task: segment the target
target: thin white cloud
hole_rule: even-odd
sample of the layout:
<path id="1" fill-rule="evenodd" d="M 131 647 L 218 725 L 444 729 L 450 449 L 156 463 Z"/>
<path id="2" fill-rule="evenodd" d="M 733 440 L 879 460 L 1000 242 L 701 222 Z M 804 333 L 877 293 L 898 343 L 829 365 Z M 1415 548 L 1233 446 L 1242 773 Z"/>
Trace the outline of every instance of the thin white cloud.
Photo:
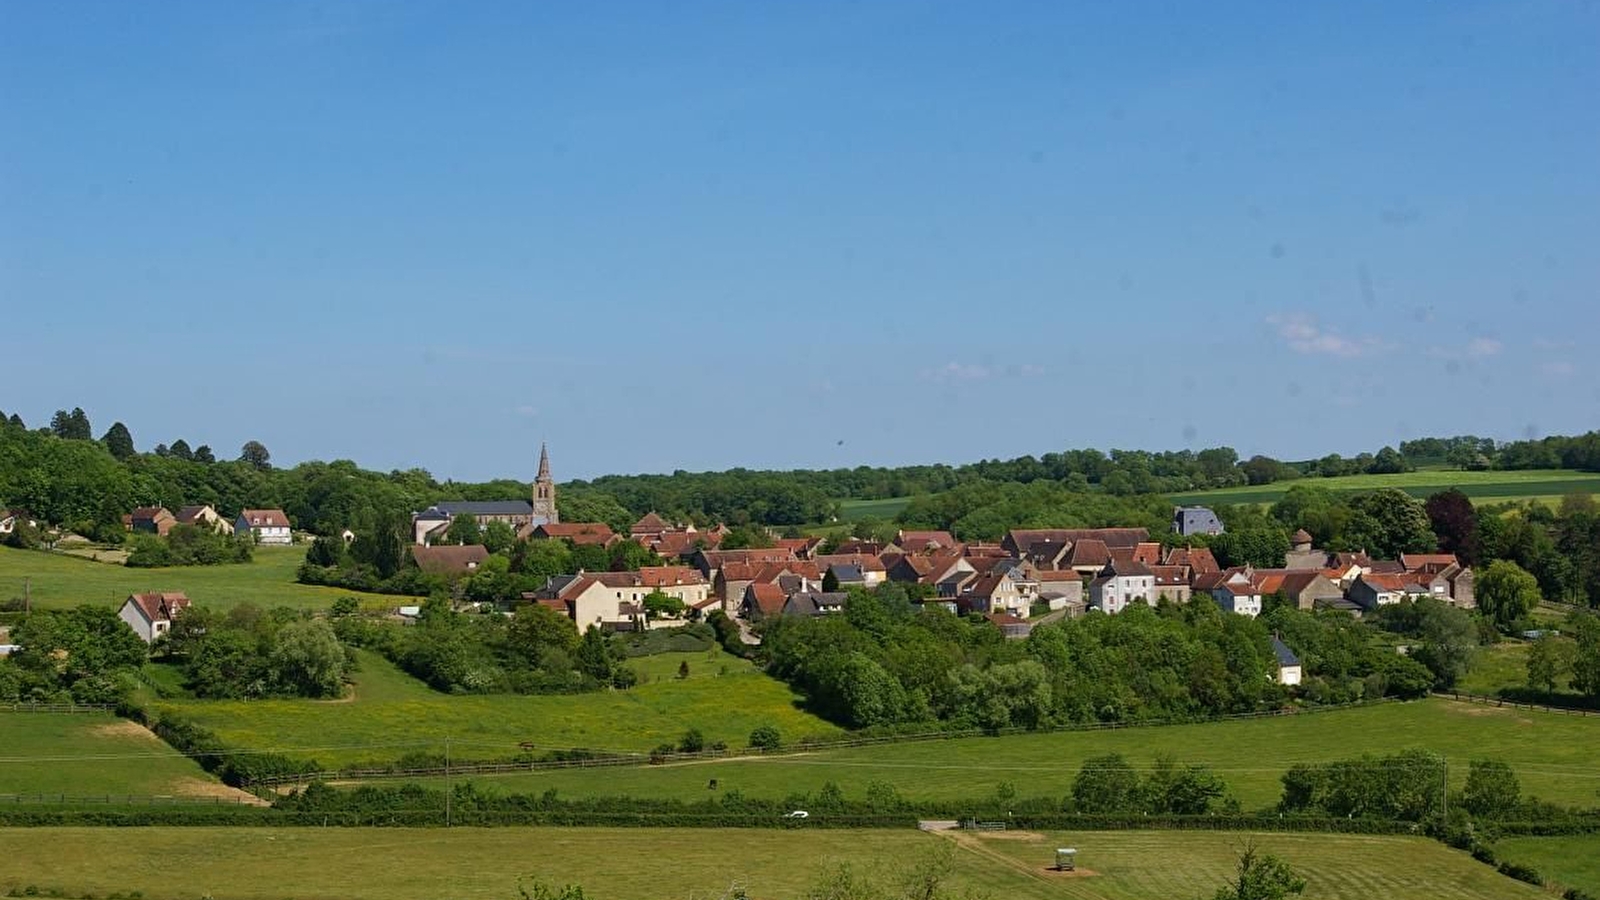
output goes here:
<path id="1" fill-rule="evenodd" d="M 525 417 L 534 417 L 538 415 L 538 410 L 534 407 L 530 405 L 520 405 L 515 410 L 518 415 Z"/>
<path id="2" fill-rule="evenodd" d="M 1298 353 L 1344 357 L 1355 357 L 1381 349 L 1385 344 L 1376 337 L 1350 338 L 1320 324 L 1313 315 L 1301 313 L 1269 316 L 1267 322 L 1275 327 L 1278 334 L 1288 347 Z"/>
<path id="3" fill-rule="evenodd" d="M 936 368 L 924 370 L 921 374 L 925 379 L 944 381 L 975 381 L 988 379 L 994 375 L 994 371 L 983 365 L 950 361 Z"/>
<path id="4" fill-rule="evenodd" d="M 1546 375 L 1559 378 L 1568 378 L 1576 374 L 1577 370 L 1576 366 L 1570 362 L 1564 361 L 1551 361 L 1544 363 L 1540 366 L 1540 371 Z"/>
<path id="5" fill-rule="evenodd" d="M 1503 344 L 1499 340 L 1486 337 L 1476 337 L 1467 342 L 1464 352 L 1468 358 L 1483 358 L 1498 355 L 1503 349 Z"/>

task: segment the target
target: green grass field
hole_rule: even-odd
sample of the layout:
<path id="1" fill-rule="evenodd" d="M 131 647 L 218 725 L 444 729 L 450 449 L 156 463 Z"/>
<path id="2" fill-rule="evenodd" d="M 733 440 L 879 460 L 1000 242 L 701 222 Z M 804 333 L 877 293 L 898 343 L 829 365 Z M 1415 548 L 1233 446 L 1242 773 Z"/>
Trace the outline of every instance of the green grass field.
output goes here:
<path id="1" fill-rule="evenodd" d="M 1556 837 L 1527 837 L 1503 839 L 1495 843 L 1494 848 L 1499 859 L 1531 866 L 1539 871 L 1548 881 L 1559 884 L 1561 889 L 1577 888 L 1600 897 L 1600 835 L 1591 834 Z"/>
<path id="2" fill-rule="evenodd" d="M 747 796 L 780 799 L 794 792 L 813 793 L 832 780 L 851 798 L 864 798 L 869 781 L 890 782 L 908 799 L 955 800 L 989 797 L 1002 782 L 1010 781 L 1022 796 L 1065 796 L 1084 758 L 1114 752 L 1123 754 L 1137 767 L 1148 767 L 1164 752 L 1182 763 L 1206 764 L 1224 778 L 1247 809 L 1269 807 L 1281 797 L 1281 774 L 1295 762 L 1319 762 L 1423 747 L 1447 755 L 1454 790 L 1463 787 L 1470 759 L 1489 757 L 1507 761 L 1517 770 L 1525 793 L 1579 806 L 1600 806 L 1600 763 L 1590 750 L 1600 739 L 1600 716 L 1581 717 L 1431 699 L 1262 720 L 905 743 L 751 759 L 603 769 L 547 771 L 478 777 L 481 788 L 501 793 L 538 793 L 554 787 L 563 796 L 621 795 L 705 799 L 709 779 L 717 778 L 720 791 L 739 790 Z"/>
<path id="3" fill-rule="evenodd" d="M 387 608 L 411 601 L 404 598 L 299 584 L 293 580 L 306 552 L 304 547 L 257 547 L 251 564 L 140 569 L 98 562 L 67 555 L 0 547 L 0 600 L 23 596 L 25 579 L 34 604 L 40 608 L 62 608 L 91 602 L 119 606 L 130 593 L 141 591 L 182 591 L 197 603 L 223 608 L 247 601 L 262 607 L 326 608 L 341 596 L 358 596 L 367 607 Z"/>
<path id="4" fill-rule="evenodd" d="M 90 797 L 112 794 L 144 796 L 229 796 L 233 794 L 192 761 L 180 755 L 141 726 L 109 714 L 0 712 L 0 794 L 51 794 Z"/>
<path id="5" fill-rule="evenodd" d="M 453 696 L 435 692 L 376 654 L 357 650 L 360 667 L 352 697 L 336 701 L 280 700 L 243 701 L 149 700 L 157 711 L 170 709 L 218 733 L 230 745 L 243 748 L 322 748 L 306 754 L 326 766 L 396 758 L 412 750 L 441 751 L 448 737 L 457 757 L 501 758 L 515 754 L 520 741 L 544 747 L 570 747 L 646 751 L 662 742 L 675 742 L 689 727 L 700 728 L 708 741 L 721 740 L 742 748 L 754 727 L 773 723 L 786 735 L 838 735 L 838 728 L 798 709 L 787 685 L 720 655 L 710 662 L 706 653 L 665 654 L 631 662 L 647 671 L 676 674 L 680 661 L 689 660 L 692 676 L 685 681 L 673 677 L 627 690 L 566 696 L 477 695 Z M 726 663 L 732 674 L 717 674 Z"/>
<path id="6" fill-rule="evenodd" d="M 1246 841 L 1285 860 L 1308 881 L 1306 900 L 1531 900 L 1542 894 L 1431 840 L 1405 837 L 1150 832 L 1022 833 L 956 837 L 901 831 L 630 829 L 330 829 L 140 828 L 136 845 L 119 829 L 0 829 L 0 891 L 35 885 L 81 894 L 138 891 L 148 900 L 190 900 L 203 896 L 247 900 L 411 900 L 415 898 L 514 899 L 520 878 L 579 884 L 593 900 L 720 896 L 736 883 L 763 900 L 799 899 L 823 874 L 844 863 L 860 875 L 886 880 L 917 861 L 942 852 L 952 860 L 952 886 L 978 896 L 1024 900 L 1183 900 L 1208 896 L 1227 880 Z M 1076 846 L 1083 874 L 1066 876 L 1045 871 L 1056 846 Z M 161 865 L 141 864 L 133 847 L 161 847 Z"/>
<path id="7" fill-rule="evenodd" d="M 1555 500 L 1568 493 L 1600 493 L 1600 474 L 1587 474 L 1569 470 L 1496 471 L 1474 472 L 1446 469 L 1424 469 L 1413 472 L 1391 475 L 1362 475 L 1277 482 L 1273 484 L 1177 494 L 1170 496 L 1176 504 L 1268 504 L 1276 501 L 1291 487 L 1298 484 L 1321 486 L 1342 494 L 1351 494 L 1387 487 L 1399 488 L 1415 496 L 1424 497 L 1452 487 L 1459 488 L 1476 502 L 1502 502 L 1532 499 Z"/>
<path id="8" fill-rule="evenodd" d="M 909 504 L 912 498 L 901 497 L 899 498 L 884 498 L 868 500 L 841 500 L 840 522 L 856 522 L 865 519 L 874 519 L 891 520 Z"/>

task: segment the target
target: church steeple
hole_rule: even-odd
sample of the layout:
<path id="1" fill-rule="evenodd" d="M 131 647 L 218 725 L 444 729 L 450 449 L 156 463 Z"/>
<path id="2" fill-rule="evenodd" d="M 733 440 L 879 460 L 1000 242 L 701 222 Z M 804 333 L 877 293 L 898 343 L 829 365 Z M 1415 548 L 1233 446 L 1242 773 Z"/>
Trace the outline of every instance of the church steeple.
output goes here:
<path id="1" fill-rule="evenodd" d="M 555 486 L 550 469 L 547 447 L 541 441 L 541 451 L 537 475 L 533 486 L 532 509 L 534 524 L 559 524 L 559 517 L 556 503 Z"/>

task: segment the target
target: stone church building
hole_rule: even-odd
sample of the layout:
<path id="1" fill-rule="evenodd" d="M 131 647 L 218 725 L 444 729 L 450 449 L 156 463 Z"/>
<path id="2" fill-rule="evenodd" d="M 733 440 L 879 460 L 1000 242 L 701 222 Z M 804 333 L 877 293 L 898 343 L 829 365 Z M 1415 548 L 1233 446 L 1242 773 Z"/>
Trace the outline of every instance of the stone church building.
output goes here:
<path id="1" fill-rule="evenodd" d="M 444 501 L 414 515 L 414 540 L 416 544 L 430 545 L 444 536 L 453 520 L 459 516 L 473 516 L 481 528 L 494 521 L 501 521 L 510 525 L 520 537 L 525 537 L 540 525 L 559 523 L 555 485 L 551 474 L 547 448 L 542 444 L 537 475 L 533 485 L 530 500 L 482 501 Z"/>

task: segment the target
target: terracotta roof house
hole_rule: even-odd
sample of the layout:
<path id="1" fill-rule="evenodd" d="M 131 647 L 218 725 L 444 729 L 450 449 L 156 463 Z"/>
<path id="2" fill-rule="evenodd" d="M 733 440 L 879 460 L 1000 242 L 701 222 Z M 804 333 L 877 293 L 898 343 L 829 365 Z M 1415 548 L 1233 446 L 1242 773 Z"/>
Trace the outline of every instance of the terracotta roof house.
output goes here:
<path id="1" fill-rule="evenodd" d="M 1174 603 L 1187 603 L 1191 596 L 1190 580 L 1192 576 L 1191 570 L 1186 566 L 1166 565 L 1151 565 L 1150 569 L 1154 578 L 1154 598 L 1158 603 L 1163 597 Z"/>
<path id="2" fill-rule="evenodd" d="M 156 534 L 160 536 L 166 536 L 173 525 L 177 523 L 176 517 L 165 507 L 139 507 L 134 509 L 130 515 L 128 526 L 132 531 Z"/>
<path id="3" fill-rule="evenodd" d="M 1225 611 L 1255 617 L 1261 613 L 1263 600 L 1263 592 L 1252 569 L 1233 569 L 1213 576 L 1206 576 L 1207 582 L 1215 582 L 1208 591 L 1217 604 Z M 1200 582 L 1197 578 L 1195 590 L 1200 590 Z"/>
<path id="4" fill-rule="evenodd" d="M 635 536 L 646 535 L 658 535 L 671 529 L 671 526 L 656 513 L 652 511 L 648 513 L 630 527 L 630 534 Z"/>
<path id="5" fill-rule="evenodd" d="M 1366 572 L 1357 577 L 1347 591 L 1346 597 L 1366 610 L 1423 596 L 1433 596 L 1432 588 L 1414 577 L 1402 574 Z"/>
<path id="6" fill-rule="evenodd" d="M 996 567 L 965 584 L 957 598 L 959 608 L 984 614 L 1005 613 L 1026 617 L 1037 594 L 1037 582 L 1030 585 L 1020 583 L 1012 577 L 1012 570 L 1002 567 Z"/>
<path id="7" fill-rule="evenodd" d="M 1099 540 L 1108 547 L 1132 547 L 1149 540 L 1149 531 L 1145 528 L 1099 528 L 1095 529 L 1012 529 L 1002 541 L 1002 545 L 1010 553 L 1020 555 L 1035 543 L 1045 541 L 1073 543 L 1083 539 Z"/>
<path id="8" fill-rule="evenodd" d="M 1171 566 L 1185 566 L 1196 574 L 1221 571 L 1221 568 L 1211 550 L 1206 547 L 1173 547 L 1167 552 L 1163 564 Z"/>
<path id="9" fill-rule="evenodd" d="M 1401 553 L 1399 561 L 1405 571 L 1410 572 L 1429 567 L 1436 567 L 1443 568 L 1448 566 L 1461 564 L 1455 554 L 1447 553 L 1415 554 Z"/>
<path id="10" fill-rule="evenodd" d="M 901 530 L 896 537 L 895 544 L 907 553 L 926 553 L 938 550 L 959 549 L 961 545 L 948 531 L 932 530 L 934 531 Z"/>
<path id="11" fill-rule="evenodd" d="M 680 601 L 691 616 L 709 606 L 709 585 L 697 570 L 686 566 L 644 567 L 636 572 L 579 573 L 576 577 L 553 578 L 539 598 L 541 602 L 551 594 L 564 603 L 576 626 L 583 631 L 593 624 L 605 630 L 626 631 L 647 628 L 673 627 L 683 624 L 680 618 L 647 619 L 644 603 L 646 595 L 659 592 Z"/>
<path id="12" fill-rule="evenodd" d="M 208 528 L 214 531 L 227 534 L 232 534 L 234 530 L 233 524 L 223 517 L 209 504 L 184 506 L 175 515 L 176 523 L 181 524 Z"/>
<path id="13" fill-rule="evenodd" d="M 540 523 L 525 527 L 524 532 L 518 536 L 532 540 L 565 539 L 579 546 L 594 546 L 609 547 L 621 540 L 606 523 L 572 523 Z"/>
<path id="14" fill-rule="evenodd" d="M 881 542 L 868 540 L 852 539 L 840 542 L 834 550 L 834 555 L 869 555 L 878 556 L 888 550 L 889 546 Z"/>
<path id="15" fill-rule="evenodd" d="M 1113 559 L 1110 550 L 1104 542 L 1097 539 L 1088 538 L 1075 541 L 1067 559 L 1068 566 L 1086 577 L 1093 577 L 1099 575 L 1103 569 L 1112 563 Z M 1125 560 L 1132 561 L 1130 552 L 1124 555 Z M 1131 551 L 1132 548 L 1121 548 Z"/>
<path id="16" fill-rule="evenodd" d="M 1035 565 L 1039 570 L 1055 570 L 1063 568 L 1071 568 L 1066 563 L 1071 547 L 1071 542 L 1046 540 L 1035 542 L 1026 549 L 1022 556 Z"/>
<path id="17" fill-rule="evenodd" d="M 235 533 L 250 532 L 258 544 L 279 544 L 286 545 L 292 542 L 290 523 L 285 513 L 279 509 L 243 509 L 234 522 Z"/>
<path id="18" fill-rule="evenodd" d="M 1082 576 L 1073 569 L 1036 571 L 1033 576 L 1038 584 L 1039 599 L 1048 605 L 1050 610 L 1055 611 L 1066 609 L 1070 615 L 1081 615 L 1085 609 L 1083 595 L 1084 589 Z"/>
<path id="19" fill-rule="evenodd" d="M 1000 630 L 1006 639 L 1013 640 L 1022 640 L 1027 638 L 1033 629 L 1033 624 L 1012 614 L 1004 613 L 991 613 L 985 617 Z"/>
<path id="20" fill-rule="evenodd" d="M 1292 549 L 1299 552 L 1308 551 L 1312 548 L 1314 539 L 1311 534 L 1302 528 L 1297 530 L 1290 538 Z"/>
<path id="21" fill-rule="evenodd" d="M 751 621 L 781 614 L 788 599 L 788 594 L 776 583 L 751 583 L 746 586 L 739 611 L 740 616 Z"/>
<path id="22" fill-rule="evenodd" d="M 435 546 L 412 546 L 411 551 L 413 560 L 423 573 L 435 575 L 457 576 L 473 573 L 491 555 L 483 545 L 439 545 Z"/>
<path id="23" fill-rule="evenodd" d="M 809 559 L 815 555 L 823 539 L 818 537 L 803 537 L 799 538 L 779 538 L 775 540 L 775 547 L 788 550 L 800 559 Z"/>
<path id="24" fill-rule="evenodd" d="M 727 563 L 767 563 L 796 561 L 795 555 L 789 550 L 784 548 L 749 548 L 733 550 L 698 550 L 692 555 L 691 562 L 707 580 L 714 580 L 718 571 Z"/>
<path id="25" fill-rule="evenodd" d="M 150 644 L 157 638 L 169 632 L 173 620 L 192 604 L 183 592 L 149 592 L 131 594 L 125 601 L 118 613 L 120 619 L 128 624 L 143 641 Z"/>

